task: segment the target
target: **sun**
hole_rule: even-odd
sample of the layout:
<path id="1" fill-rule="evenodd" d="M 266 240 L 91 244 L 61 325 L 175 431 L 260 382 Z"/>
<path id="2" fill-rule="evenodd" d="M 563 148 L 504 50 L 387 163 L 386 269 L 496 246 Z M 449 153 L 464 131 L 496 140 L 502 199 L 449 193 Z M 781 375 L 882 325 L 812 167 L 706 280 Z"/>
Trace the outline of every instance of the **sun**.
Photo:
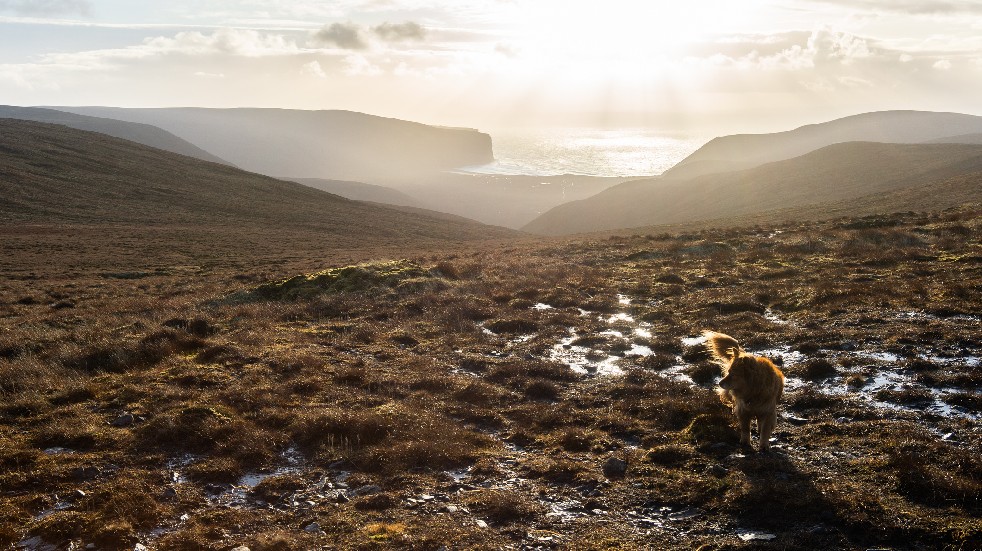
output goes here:
<path id="1" fill-rule="evenodd" d="M 601 71 L 631 69 L 640 72 L 659 68 L 668 60 L 684 55 L 686 46 L 703 39 L 744 16 L 753 6 L 726 0 L 691 0 L 684 2 L 609 0 L 604 2 L 536 2 L 523 5 L 523 20 L 516 25 L 525 51 L 533 53 L 539 60 L 559 68 L 571 65 Z"/>

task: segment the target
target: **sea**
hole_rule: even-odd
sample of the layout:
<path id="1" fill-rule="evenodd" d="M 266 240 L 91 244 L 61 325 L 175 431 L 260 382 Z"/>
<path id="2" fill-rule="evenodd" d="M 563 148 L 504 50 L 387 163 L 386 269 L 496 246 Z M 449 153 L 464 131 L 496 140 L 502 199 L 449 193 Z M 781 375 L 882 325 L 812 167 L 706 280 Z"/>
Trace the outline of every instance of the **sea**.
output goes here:
<path id="1" fill-rule="evenodd" d="M 485 174 L 548 176 L 568 174 L 589 176 L 616 177 L 654 176 L 664 172 L 703 145 L 708 139 L 700 136 L 675 135 L 648 129 L 618 129 L 565 128 L 561 129 L 513 129 L 490 131 L 495 159 L 493 163 L 462 168 L 461 172 Z"/>

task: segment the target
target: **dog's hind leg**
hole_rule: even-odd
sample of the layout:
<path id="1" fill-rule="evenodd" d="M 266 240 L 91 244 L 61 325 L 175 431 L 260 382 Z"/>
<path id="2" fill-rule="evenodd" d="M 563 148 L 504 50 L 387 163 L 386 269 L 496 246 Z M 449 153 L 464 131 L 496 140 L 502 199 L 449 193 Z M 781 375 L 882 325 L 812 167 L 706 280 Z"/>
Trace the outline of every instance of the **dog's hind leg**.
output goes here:
<path id="1" fill-rule="evenodd" d="M 776 424 L 776 411 L 773 411 L 768 414 L 758 417 L 758 422 L 760 438 L 759 447 L 760 451 L 763 452 L 769 451 L 770 445 L 769 441 Z"/>

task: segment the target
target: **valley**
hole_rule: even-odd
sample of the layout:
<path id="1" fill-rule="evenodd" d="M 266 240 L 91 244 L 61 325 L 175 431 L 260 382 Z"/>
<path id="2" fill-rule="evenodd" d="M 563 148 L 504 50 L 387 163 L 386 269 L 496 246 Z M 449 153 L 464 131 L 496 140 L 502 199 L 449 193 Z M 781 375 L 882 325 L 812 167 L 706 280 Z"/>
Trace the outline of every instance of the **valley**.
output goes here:
<path id="1" fill-rule="evenodd" d="M 611 179 L 443 174 L 429 196 L 348 181 L 318 180 L 307 186 L 77 128 L 20 119 L 0 119 L 0 545 L 19 549 L 470 549 L 893 549 L 974 548 L 982 544 L 982 472 L 979 468 L 982 306 L 978 146 L 970 143 L 900 144 L 846 142 L 736 173 L 611 183 Z M 749 351 L 772 358 L 788 377 L 770 454 L 740 447 L 732 414 L 715 396 L 721 368 L 710 361 L 699 335 L 708 328 L 730 333 Z M 591 234 L 542 236 L 419 207 L 420 203 L 482 213 L 541 190 L 544 196 L 494 215 L 515 227 L 567 190 L 565 210 L 606 197 L 627 197 L 594 212 L 616 214 L 622 225 L 590 226 Z M 591 220 L 585 211 L 555 218 L 570 226 L 541 233 L 572 233 Z M 664 216 L 636 199 L 637 190 L 659 190 Z M 463 184 L 476 191 L 465 200 L 446 191 Z M 348 200 L 332 192 L 405 203 Z"/>

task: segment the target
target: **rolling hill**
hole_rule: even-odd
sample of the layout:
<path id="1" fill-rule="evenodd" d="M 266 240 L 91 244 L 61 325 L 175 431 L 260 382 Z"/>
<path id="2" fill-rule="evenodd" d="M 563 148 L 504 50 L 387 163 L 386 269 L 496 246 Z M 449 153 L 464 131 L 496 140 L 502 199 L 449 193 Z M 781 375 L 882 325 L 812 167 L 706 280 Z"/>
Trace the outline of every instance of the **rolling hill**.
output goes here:
<path id="1" fill-rule="evenodd" d="M 170 132 L 247 170 L 273 176 L 363 181 L 386 176 L 404 176 L 408 173 L 425 173 L 490 162 L 493 158 L 490 136 L 472 129 L 447 128 L 347 111 L 334 110 L 314 111 L 279 109 L 239 108 L 232 109 L 180 108 L 133 109 L 109 107 L 54 107 L 63 111 L 154 125 Z"/>
<path id="2" fill-rule="evenodd" d="M 746 170 L 701 176 L 687 181 L 662 178 L 629 182 L 616 186 L 585 200 L 560 205 L 525 226 L 523 230 L 535 233 L 555 235 L 739 217 L 782 210 L 807 208 L 819 214 L 826 205 L 837 204 L 838 215 L 849 214 L 850 207 L 858 210 L 863 206 L 858 198 L 896 195 L 893 202 L 879 204 L 882 210 L 908 210 L 902 199 L 904 189 L 944 182 L 982 171 L 982 146 L 969 144 L 896 144 L 865 142 L 849 142 L 826 147 L 796 158 L 767 164 Z M 951 206 L 952 197 L 982 199 L 982 190 L 970 177 L 962 181 L 958 191 L 921 198 L 922 208 L 940 209 Z"/>
<path id="3" fill-rule="evenodd" d="M 856 115 L 818 124 L 806 125 L 790 131 L 766 134 L 741 134 L 715 138 L 670 169 L 662 176 L 674 178 L 689 178 L 701 175 L 744 169 L 766 163 L 793 158 L 832 144 L 855 141 L 866 141 L 892 143 L 920 143 L 968 134 L 982 133 L 982 117 L 964 114 L 914 111 L 884 111 Z"/>
<path id="4" fill-rule="evenodd" d="M 314 178 L 284 178 L 287 180 L 292 181 L 353 200 L 364 201 L 393 205 L 414 207 L 419 205 L 418 201 L 410 196 L 400 191 L 384 186 L 359 182 L 338 180 L 330 180 Z"/>
<path id="5" fill-rule="evenodd" d="M 159 149 L 217 163 L 230 164 L 226 161 L 166 131 L 151 125 L 117 120 L 109 118 L 82 115 L 51 109 L 30 107 L 0 106 L 0 117 L 58 124 L 81 130 L 96 132 L 142 144 Z"/>
<path id="6" fill-rule="evenodd" d="M 966 134 L 946 137 L 929 140 L 923 143 L 953 143 L 976 144 L 982 144 L 982 133 L 975 133 L 973 134 Z"/>
<path id="7" fill-rule="evenodd" d="M 347 199 L 305 186 L 251 173 L 233 167 L 194 159 L 97 133 L 83 131 L 59 125 L 0 118 L 0 224 L 50 224 L 168 226 L 194 227 L 203 230 L 245 228 L 258 231 L 292 229 L 314 238 L 345 246 L 473 240 L 512 236 L 515 232 L 468 221 L 395 209 Z"/>

